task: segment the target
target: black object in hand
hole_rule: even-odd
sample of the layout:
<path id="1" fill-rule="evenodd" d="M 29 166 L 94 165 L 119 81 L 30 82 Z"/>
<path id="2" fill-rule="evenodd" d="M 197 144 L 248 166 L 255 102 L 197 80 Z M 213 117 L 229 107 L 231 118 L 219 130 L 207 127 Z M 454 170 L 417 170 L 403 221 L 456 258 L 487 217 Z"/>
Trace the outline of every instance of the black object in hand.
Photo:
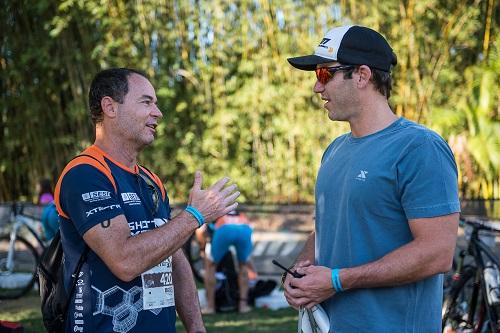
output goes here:
<path id="1" fill-rule="evenodd" d="M 295 278 L 301 278 L 306 275 L 302 274 L 301 274 L 295 271 L 292 271 L 285 267 L 275 260 L 273 258 L 272 263 L 275 265 L 279 267 L 289 274 L 290 274 Z"/>

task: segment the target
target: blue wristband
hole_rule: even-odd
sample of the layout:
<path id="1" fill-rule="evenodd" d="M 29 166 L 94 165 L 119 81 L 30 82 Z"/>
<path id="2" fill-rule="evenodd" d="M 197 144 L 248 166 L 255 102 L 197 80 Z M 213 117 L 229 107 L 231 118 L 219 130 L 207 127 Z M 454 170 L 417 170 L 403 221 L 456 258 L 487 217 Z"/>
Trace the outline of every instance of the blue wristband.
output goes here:
<path id="1" fill-rule="evenodd" d="M 336 292 L 340 292 L 343 291 L 339 275 L 340 269 L 336 268 L 331 270 L 331 276 L 333 288 L 334 288 Z"/>
<path id="2" fill-rule="evenodd" d="M 197 221 L 200 227 L 205 223 L 205 219 L 203 216 L 195 207 L 188 205 L 185 209 L 185 211 L 191 214 Z"/>

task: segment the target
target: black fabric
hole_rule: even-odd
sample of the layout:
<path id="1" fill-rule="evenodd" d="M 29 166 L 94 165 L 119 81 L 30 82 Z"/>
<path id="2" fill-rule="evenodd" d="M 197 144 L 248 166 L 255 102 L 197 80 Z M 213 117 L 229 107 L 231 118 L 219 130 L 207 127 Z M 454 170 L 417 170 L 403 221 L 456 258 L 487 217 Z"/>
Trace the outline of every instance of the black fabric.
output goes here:
<path id="1" fill-rule="evenodd" d="M 224 274 L 226 278 L 218 283 L 215 293 L 215 306 L 217 312 L 229 312 L 236 311 L 238 308 L 239 293 L 238 280 L 238 275 L 235 268 L 233 255 L 229 250 L 224 256 L 217 266 L 216 271 Z"/>
<path id="2" fill-rule="evenodd" d="M 81 268 L 86 259 L 89 249 L 87 245 L 74 271 L 69 294 L 64 287 L 63 264 L 64 257 L 60 232 L 58 231 L 48 247 L 43 254 L 37 270 L 38 274 L 41 303 L 41 311 L 44 325 L 49 333 L 63 333 L 64 331 L 66 316 L 70 300 L 75 288 Z"/>
<path id="3" fill-rule="evenodd" d="M 307 56 L 297 57 L 293 58 L 289 58 L 287 59 L 290 64 L 296 68 L 307 71 L 314 71 L 316 68 L 318 64 L 322 64 L 331 62 L 335 61 L 335 60 L 318 56 L 316 55 L 309 55 Z"/>
<path id="4" fill-rule="evenodd" d="M 240 298 L 238 282 L 238 274 L 235 268 L 233 255 L 229 250 L 224 256 L 217 266 L 216 271 L 224 274 L 226 278 L 218 283 L 215 293 L 215 304 L 217 312 L 232 312 L 238 310 L 238 302 Z M 277 282 L 273 280 L 258 280 L 254 286 L 248 290 L 247 301 L 248 305 L 254 306 L 256 298 L 268 295 L 276 288 Z"/>
<path id="5" fill-rule="evenodd" d="M 374 30 L 358 26 L 353 26 L 347 31 L 342 40 L 337 54 L 338 62 L 342 64 L 363 65 L 367 65 L 370 67 L 389 72 L 392 66 L 397 65 L 397 60 L 396 56 L 387 42 L 384 37 Z"/>
<path id="6" fill-rule="evenodd" d="M 255 304 L 255 300 L 256 298 L 269 295 L 275 289 L 278 283 L 274 280 L 268 279 L 270 280 L 258 280 L 255 285 L 255 286 L 249 289 L 248 296 L 248 304 L 252 306 L 256 305 Z"/>
<path id="7" fill-rule="evenodd" d="M 335 61 L 345 65 L 366 65 L 372 68 L 378 69 L 383 71 L 390 72 L 392 67 L 397 64 L 397 57 L 384 37 L 379 33 L 369 28 L 360 26 L 351 26 L 343 36 L 337 51 L 337 59 L 322 57 L 314 54 L 310 55 L 288 58 L 288 62 L 293 66 L 301 70 L 312 71 L 316 69 L 317 65 Z"/>

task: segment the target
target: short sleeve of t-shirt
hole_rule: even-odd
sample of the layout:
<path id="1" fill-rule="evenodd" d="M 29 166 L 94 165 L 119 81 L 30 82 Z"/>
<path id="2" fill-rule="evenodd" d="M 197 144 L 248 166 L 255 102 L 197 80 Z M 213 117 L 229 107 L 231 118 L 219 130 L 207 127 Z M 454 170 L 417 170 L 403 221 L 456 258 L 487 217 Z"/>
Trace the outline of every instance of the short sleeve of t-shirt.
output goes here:
<path id="1" fill-rule="evenodd" d="M 83 236 L 85 232 L 97 224 L 109 219 L 111 219 L 123 213 L 120 201 L 111 182 L 104 174 L 94 167 L 89 165 L 78 165 L 67 172 L 62 180 L 60 194 L 60 203 L 63 211 L 74 224 L 80 235 Z"/>
<path id="2" fill-rule="evenodd" d="M 460 211 L 460 206 L 458 198 L 457 170 L 455 161 L 452 153 L 445 141 L 433 133 L 428 133 L 416 147 L 411 149 L 402 159 L 398 165 L 398 187 L 403 208 L 408 219 L 432 217 L 446 215 Z"/>

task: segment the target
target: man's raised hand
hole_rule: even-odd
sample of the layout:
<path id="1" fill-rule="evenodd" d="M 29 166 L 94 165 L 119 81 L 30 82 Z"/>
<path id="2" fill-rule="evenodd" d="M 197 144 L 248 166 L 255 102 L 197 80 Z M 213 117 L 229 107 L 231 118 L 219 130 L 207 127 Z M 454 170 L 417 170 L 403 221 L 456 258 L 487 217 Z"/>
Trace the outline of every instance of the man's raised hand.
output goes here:
<path id="1" fill-rule="evenodd" d="M 229 181 L 229 177 L 224 177 L 211 186 L 206 189 L 202 189 L 202 175 L 200 171 L 195 171 L 194 183 L 190 193 L 188 205 L 195 207 L 204 217 L 206 222 L 211 222 L 235 209 L 239 205 L 236 201 L 240 194 L 237 190 L 237 185 L 233 184 L 226 186 Z"/>

